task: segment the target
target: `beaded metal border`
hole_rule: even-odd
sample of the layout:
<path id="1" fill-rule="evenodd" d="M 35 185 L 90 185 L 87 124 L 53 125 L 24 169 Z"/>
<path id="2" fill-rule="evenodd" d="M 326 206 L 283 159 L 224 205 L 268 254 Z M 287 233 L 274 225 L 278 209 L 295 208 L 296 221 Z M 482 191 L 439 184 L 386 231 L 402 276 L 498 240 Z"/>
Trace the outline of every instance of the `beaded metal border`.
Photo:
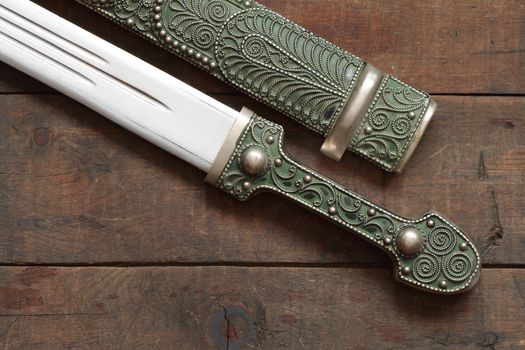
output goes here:
<path id="1" fill-rule="evenodd" d="M 235 149 L 219 177 L 216 186 L 243 202 L 262 192 L 273 192 L 290 199 L 337 224 L 353 231 L 384 250 L 396 263 L 396 278 L 412 286 L 441 294 L 450 294 L 468 290 L 477 281 L 481 264 L 479 254 L 473 244 L 466 235 L 447 219 L 438 213 L 430 212 L 416 220 L 405 219 L 386 210 L 364 199 L 360 196 L 290 158 L 283 148 L 283 130 L 281 126 L 259 117 L 255 115 L 239 138 Z M 255 168 L 263 169 L 262 174 L 252 175 L 245 170 L 243 157 L 247 149 L 258 149 L 260 153 L 256 159 L 263 162 Z M 404 240 L 400 238 L 405 232 L 420 232 L 420 250 L 415 254 L 407 253 Z M 313 196 L 306 196 L 313 193 L 318 193 Z M 437 262 L 432 266 L 432 261 Z"/>

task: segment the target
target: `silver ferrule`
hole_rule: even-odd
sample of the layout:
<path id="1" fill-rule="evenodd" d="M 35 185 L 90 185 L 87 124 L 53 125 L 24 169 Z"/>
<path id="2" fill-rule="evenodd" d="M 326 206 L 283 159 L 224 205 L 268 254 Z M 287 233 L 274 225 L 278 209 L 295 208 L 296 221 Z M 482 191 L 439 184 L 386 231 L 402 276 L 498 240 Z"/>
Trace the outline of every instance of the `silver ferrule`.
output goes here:
<path id="1" fill-rule="evenodd" d="M 340 161 L 347 148 L 377 163 L 388 171 L 401 172 L 415 150 L 436 110 L 437 104 L 426 94 L 407 85 L 384 73 L 372 65 L 367 63 L 357 81 L 354 90 L 345 104 L 339 117 L 328 134 L 321 148 L 322 153 L 333 160 Z M 417 112 L 408 113 L 412 129 L 399 153 L 392 156 L 388 161 L 380 159 L 377 153 L 367 154 L 365 149 L 359 147 L 357 140 L 362 140 L 367 137 L 371 139 L 377 136 L 381 137 L 384 132 L 383 130 L 376 130 L 370 126 L 364 128 L 364 125 L 371 125 L 364 119 L 368 116 L 373 116 L 382 100 L 386 98 L 387 83 L 394 81 L 399 87 L 399 92 L 402 96 L 405 90 L 426 101 L 419 106 Z M 400 116 L 397 109 L 384 114 L 387 118 L 391 118 L 390 123 Z"/>
<path id="2" fill-rule="evenodd" d="M 246 127 L 255 113 L 246 107 L 243 107 L 237 119 L 231 129 L 211 167 L 205 179 L 206 183 L 216 186 L 219 179 L 228 162 L 235 150 L 238 141 Z"/>
<path id="3" fill-rule="evenodd" d="M 354 134 L 362 119 L 366 114 L 368 109 L 371 104 L 375 94 L 379 88 L 384 75 L 383 73 L 371 64 L 367 64 L 360 75 L 354 90 L 342 111 L 340 116 L 327 136 L 321 148 L 321 153 L 334 160 L 339 161 L 347 149 L 352 135 Z"/>

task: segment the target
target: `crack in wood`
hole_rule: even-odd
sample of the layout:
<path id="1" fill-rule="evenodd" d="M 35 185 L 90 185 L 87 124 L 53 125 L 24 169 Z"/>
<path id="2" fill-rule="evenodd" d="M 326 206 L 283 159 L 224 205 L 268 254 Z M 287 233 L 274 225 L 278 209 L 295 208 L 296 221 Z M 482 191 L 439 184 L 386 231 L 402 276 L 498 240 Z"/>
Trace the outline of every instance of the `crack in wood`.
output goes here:
<path id="1" fill-rule="evenodd" d="M 485 181 L 489 180 L 489 178 L 486 167 L 485 162 L 485 158 L 483 150 L 482 152 L 481 150 L 479 155 L 478 172 L 478 177 L 480 181 Z"/>
<path id="2" fill-rule="evenodd" d="M 518 49 L 499 50 L 495 50 L 489 51 L 491 50 L 483 51 L 477 51 L 472 53 L 472 55 L 496 55 L 515 54 L 519 54 L 525 52 L 525 49 L 521 48 L 516 48 Z"/>
<path id="3" fill-rule="evenodd" d="M 482 250 L 482 256 L 487 255 L 494 247 L 502 244 L 504 235 L 504 229 L 501 223 L 498 204 L 496 200 L 495 188 L 492 186 L 488 186 L 489 200 L 489 208 L 491 209 L 492 217 L 494 223 L 489 232 Z"/>
<path id="4" fill-rule="evenodd" d="M 520 298 L 523 303 L 523 307 L 525 308 L 525 292 L 521 286 L 516 276 L 514 274 L 512 278 L 513 280 L 513 282 L 517 290 L 518 294 Z"/>
<path id="5" fill-rule="evenodd" d="M 226 350 L 229 350 L 230 344 L 230 322 L 228 318 L 228 313 L 226 307 L 223 307 L 224 313 L 224 318 L 226 322 Z"/>

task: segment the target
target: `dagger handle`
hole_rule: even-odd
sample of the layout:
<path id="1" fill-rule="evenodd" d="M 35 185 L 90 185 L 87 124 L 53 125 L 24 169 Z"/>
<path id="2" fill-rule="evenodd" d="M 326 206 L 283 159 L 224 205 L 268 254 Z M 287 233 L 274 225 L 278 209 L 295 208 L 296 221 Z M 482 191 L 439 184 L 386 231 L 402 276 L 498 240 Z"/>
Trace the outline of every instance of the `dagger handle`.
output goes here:
<path id="1" fill-rule="evenodd" d="M 244 201 L 261 192 L 273 192 L 298 203 L 334 223 L 356 233 L 363 238 L 379 247 L 391 257 L 394 263 L 395 278 L 407 285 L 440 294 L 453 294 L 469 290 L 478 280 L 480 265 L 480 257 L 471 240 L 456 226 L 436 212 L 430 212 L 415 220 L 406 219 L 368 201 L 358 194 L 345 188 L 324 176 L 292 159 L 282 147 L 283 127 L 252 114 L 251 118 L 247 118 L 234 127 L 231 139 L 225 143 L 214 166 L 216 170 L 209 173 L 207 180 L 239 200 Z M 251 112 L 245 109 L 242 114 L 246 116 Z"/>
<path id="2" fill-rule="evenodd" d="M 158 0 L 152 1 L 118 0 L 76 0 L 210 73 L 217 78 L 230 84 L 324 136 L 325 141 L 321 149 L 322 153 L 338 161 L 347 148 L 386 170 L 400 172 L 414 151 L 434 113 L 436 105 L 427 94 L 383 73 L 363 60 L 327 41 L 265 7 L 251 0 Z"/>

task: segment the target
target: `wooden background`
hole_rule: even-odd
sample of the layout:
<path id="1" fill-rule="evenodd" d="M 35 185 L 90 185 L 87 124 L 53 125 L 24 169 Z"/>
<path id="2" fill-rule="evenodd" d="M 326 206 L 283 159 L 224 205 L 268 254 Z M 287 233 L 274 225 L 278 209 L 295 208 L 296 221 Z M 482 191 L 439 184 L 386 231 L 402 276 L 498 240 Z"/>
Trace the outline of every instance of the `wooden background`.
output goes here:
<path id="1" fill-rule="evenodd" d="M 428 132 L 402 175 L 389 175 L 351 153 L 338 165 L 320 155 L 321 138 L 154 46 L 95 15 L 72 1 L 40 0 L 36 2 L 238 109 L 244 105 L 285 126 L 287 148 L 300 160 L 404 216 L 416 217 L 433 208 L 445 214 L 473 238 L 483 256 L 482 280 L 471 293 L 455 297 L 435 297 L 393 282 L 390 261 L 377 249 L 295 205 L 266 194 L 243 204 L 203 183 L 204 174 L 115 125 L 86 108 L 5 65 L 0 63 L 0 349 L 329 349 L 402 348 L 525 349 L 525 2 L 521 0 L 490 1 L 264 0 L 260 2 L 404 80 L 435 95 L 440 106 Z"/>

